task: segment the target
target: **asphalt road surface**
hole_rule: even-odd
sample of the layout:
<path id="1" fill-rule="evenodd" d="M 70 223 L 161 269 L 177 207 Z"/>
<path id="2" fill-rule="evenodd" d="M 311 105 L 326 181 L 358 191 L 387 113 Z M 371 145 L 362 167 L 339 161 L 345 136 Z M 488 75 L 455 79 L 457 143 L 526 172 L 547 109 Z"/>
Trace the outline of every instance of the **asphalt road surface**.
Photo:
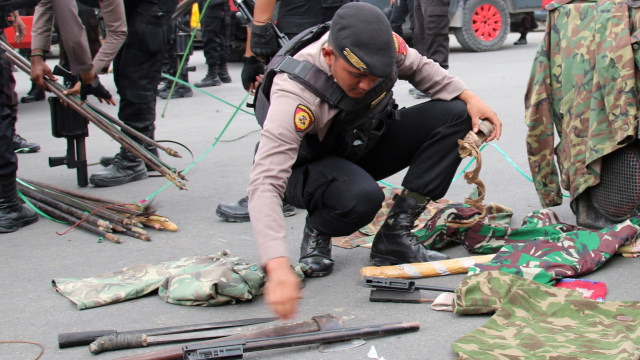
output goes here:
<path id="1" fill-rule="evenodd" d="M 225 250 L 255 263 L 258 257 L 249 223 L 225 223 L 214 215 L 217 203 L 234 201 L 245 195 L 254 147 L 259 138 L 259 128 L 253 117 L 240 111 L 234 118 L 235 105 L 242 104 L 246 95 L 240 83 L 241 63 L 231 63 L 230 67 L 233 83 L 205 89 L 210 95 L 197 91 L 189 98 L 157 102 L 156 138 L 173 140 L 189 146 L 195 157 L 173 163 L 180 168 L 186 168 L 191 160 L 198 160 L 186 174 L 188 191 L 182 191 L 158 177 L 111 188 L 76 187 L 76 171 L 62 166 L 49 168 L 48 157 L 65 155 L 66 140 L 52 137 L 47 101 L 19 105 L 18 134 L 42 146 L 40 153 L 19 155 L 19 178 L 37 180 L 124 202 L 138 201 L 154 194 L 154 203 L 159 213 L 168 217 L 180 227 L 177 232 L 151 231 L 152 243 L 124 236 L 122 244 L 99 242 L 97 236 L 76 228 L 59 237 L 69 226 L 44 219 L 15 233 L 0 235 L 0 264 L 3 274 L 0 278 L 0 341 L 27 341 L 40 343 L 45 347 L 44 360 L 114 359 L 160 348 L 136 349 L 93 355 L 84 347 L 57 349 L 57 333 L 104 329 L 128 330 L 267 316 L 271 314 L 259 295 L 253 302 L 215 307 L 190 307 L 164 303 L 156 293 L 138 299 L 81 311 L 51 287 L 52 278 L 86 278 L 114 271 L 139 263 L 157 263 L 189 256 L 213 254 Z M 296 321 L 308 320 L 314 315 L 330 313 L 340 316 L 346 327 L 400 321 L 418 321 L 422 327 L 418 332 L 366 340 L 366 344 L 352 349 L 322 353 L 315 345 L 247 354 L 245 359 L 368 359 L 367 354 L 374 345 L 379 356 L 389 360 L 426 359 L 451 359 L 455 357 L 450 345 L 458 338 L 486 322 L 489 316 L 457 316 L 450 313 L 432 311 L 428 304 L 370 303 L 359 273 L 361 267 L 369 265 L 369 249 L 357 248 L 348 250 L 334 247 L 335 270 L 330 277 L 307 280 Z M 529 33 L 529 45 L 512 46 L 518 35 L 513 33 L 500 51 L 484 53 L 464 52 L 452 36 L 450 71 L 464 80 L 466 84 L 497 112 L 504 124 L 502 140 L 494 142 L 505 155 L 492 145 L 483 150 L 483 167 L 480 177 L 486 185 L 486 201 L 506 205 L 514 210 L 512 226 L 517 227 L 526 214 L 541 207 L 533 185 L 517 168 L 529 175 L 525 144 L 524 95 L 532 63 L 542 32 Z M 639 300 L 640 287 L 631 286 L 635 279 L 634 260 L 616 257 L 601 269 L 585 278 L 606 282 L 610 290 L 606 300 Z M 91 124 L 86 146 L 89 163 L 96 163 L 101 156 L 115 154 L 120 146 Z M 297 215 L 286 219 L 290 252 L 293 260 L 297 260 L 305 215 L 300 209 Z M 0 344 L 0 359 L 35 359 L 40 349 L 31 344 Z M 458 178 L 445 197 L 461 203 L 473 188 Z M 399 82 L 394 91 L 399 106 L 411 106 L 419 101 L 409 96 L 410 83 Z M 202 51 L 196 51 L 189 62 L 198 69 L 189 75 L 192 83 L 201 79 L 207 71 Z M 464 275 L 419 279 L 421 284 L 455 287 Z M 18 96 L 24 96 L 31 86 L 27 75 L 16 71 Z M 563 205 L 554 209 L 563 221 L 576 222 L 566 200 Z M 443 250 L 451 257 L 470 256 L 460 245 Z M 115 93 L 112 76 L 103 76 L 103 82 Z M 402 173 L 385 180 L 400 186 Z M 102 106 L 114 116 L 118 107 Z M 100 165 L 89 166 L 89 174 L 99 171 Z M 58 59 L 49 59 L 52 66 Z"/>

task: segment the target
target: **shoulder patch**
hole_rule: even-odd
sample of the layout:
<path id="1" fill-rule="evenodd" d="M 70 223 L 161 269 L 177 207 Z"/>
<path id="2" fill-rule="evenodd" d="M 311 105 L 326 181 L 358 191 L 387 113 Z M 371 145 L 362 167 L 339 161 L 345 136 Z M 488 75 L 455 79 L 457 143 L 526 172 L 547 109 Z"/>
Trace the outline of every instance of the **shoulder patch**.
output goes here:
<path id="1" fill-rule="evenodd" d="M 294 115 L 294 124 L 296 131 L 303 131 L 310 127 L 314 120 L 314 116 L 311 110 L 307 107 L 301 104 L 299 104 L 296 108 Z"/>
<path id="2" fill-rule="evenodd" d="M 395 45 L 396 47 L 396 54 L 401 53 L 402 55 L 406 55 L 408 50 L 408 47 L 406 43 L 402 37 L 395 33 L 393 33 Z"/>

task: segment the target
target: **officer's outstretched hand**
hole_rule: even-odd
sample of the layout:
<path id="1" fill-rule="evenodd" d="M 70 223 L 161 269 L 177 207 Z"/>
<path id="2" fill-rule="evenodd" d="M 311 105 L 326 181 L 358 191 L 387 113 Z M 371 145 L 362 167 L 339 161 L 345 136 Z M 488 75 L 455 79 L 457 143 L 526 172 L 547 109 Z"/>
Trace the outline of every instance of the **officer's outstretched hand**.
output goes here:
<path id="1" fill-rule="evenodd" d="M 265 70 L 264 63 L 254 56 L 243 56 L 244 64 L 241 73 L 242 84 L 245 90 L 249 91 L 253 94 L 257 87 Z"/>
<path id="2" fill-rule="evenodd" d="M 294 318 L 297 312 L 298 302 L 301 296 L 300 283 L 299 277 L 292 270 L 288 259 L 284 257 L 280 257 L 269 260 L 265 266 L 267 277 L 267 281 L 264 288 L 265 301 L 273 312 L 282 319 L 289 319 Z"/>
<path id="3" fill-rule="evenodd" d="M 468 112 L 472 121 L 472 128 L 473 132 L 478 132 L 480 121 L 485 120 L 491 122 L 494 128 L 493 133 L 484 141 L 488 143 L 494 139 L 499 140 L 501 134 L 502 124 L 496 113 L 476 95 L 469 90 L 464 90 L 458 97 L 466 103 Z"/>

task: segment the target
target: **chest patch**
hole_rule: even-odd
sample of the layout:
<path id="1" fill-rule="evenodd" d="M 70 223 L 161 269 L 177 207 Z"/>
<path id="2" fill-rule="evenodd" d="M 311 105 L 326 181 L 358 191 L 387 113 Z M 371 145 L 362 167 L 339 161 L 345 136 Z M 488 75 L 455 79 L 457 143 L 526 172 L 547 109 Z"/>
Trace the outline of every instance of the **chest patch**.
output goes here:
<path id="1" fill-rule="evenodd" d="M 401 54 L 406 56 L 408 49 L 408 47 L 406 43 L 402 37 L 395 33 L 393 33 L 395 45 L 396 47 L 396 54 L 400 53 Z"/>
<path id="2" fill-rule="evenodd" d="M 296 109 L 294 115 L 294 124 L 296 131 L 300 132 L 305 130 L 311 126 L 314 120 L 314 116 L 311 110 L 307 107 L 301 104 L 299 104 Z"/>

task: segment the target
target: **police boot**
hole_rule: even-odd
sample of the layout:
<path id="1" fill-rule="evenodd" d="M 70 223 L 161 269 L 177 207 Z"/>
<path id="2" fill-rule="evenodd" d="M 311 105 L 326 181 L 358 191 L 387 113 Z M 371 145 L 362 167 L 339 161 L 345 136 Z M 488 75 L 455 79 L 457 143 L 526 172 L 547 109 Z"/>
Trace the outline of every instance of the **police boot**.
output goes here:
<path id="1" fill-rule="evenodd" d="M 418 204 L 414 198 L 405 196 L 404 193 L 395 196 L 393 205 L 389 212 L 385 221 L 375 236 L 371 247 L 370 260 L 374 266 L 382 266 L 409 263 L 416 263 L 443 260 L 449 258 L 445 255 L 435 251 L 428 250 L 420 243 L 418 238 L 412 231 L 415 221 L 425 209 L 427 201 L 423 204 Z"/>
<path id="2" fill-rule="evenodd" d="M 522 34 L 519 39 L 515 42 L 514 41 L 514 45 L 526 45 L 527 43 L 527 41 L 526 36 L 522 36 Z"/>
<path id="3" fill-rule="evenodd" d="M 176 84 L 173 90 L 173 93 L 171 93 L 172 82 L 168 82 L 165 87 L 158 91 L 158 97 L 165 99 L 169 98 L 170 94 L 172 99 L 183 98 L 189 97 L 193 96 L 193 90 L 188 86 L 180 84 Z"/>
<path id="4" fill-rule="evenodd" d="M 218 75 L 218 66 L 213 64 L 208 64 L 208 70 L 207 74 L 201 81 L 194 84 L 198 88 L 214 86 L 221 86 L 222 82 Z"/>
<path id="5" fill-rule="evenodd" d="M 112 164 L 100 171 L 92 175 L 89 180 L 92 185 L 100 187 L 107 187 L 116 186 L 135 181 L 146 179 L 148 176 L 147 171 L 145 167 L 145 163 L 127 150 L 122 149 L 114 158 Z"/>
<path id="6" fill-rule="evenodd" d="M 250 221 L 248 207 L 248 197 L 246 196 L 233 203 L 219 204 L 216 210 L 216 215 L 226 221 L 231 222 L 245 222 Z M 295 207 L 292 205 L 285 202 L 283 204 L 283 215 L 287 217 L 295 215 Z"/>
<path id="7" fill-rule="evenodd" d="M 15 174 L 0 177 L 0 233 L 4 233 L 13 232 L 38 220 L 38 214 L 33 210 L 25 206 L 19 202 L 16 189 L 16 180 Z"/>
<path id="8" fill-rule="evenodd" d="M 21 153 L 34 153 L 40 151 L 40 145 L 30 142 L 23 138 L 18 134 L 14 133 L 12 141 L 13 143 L 13 151 Z"/>
<path id="9" fill-rule="evenodd" d="M 308 276 L 315 277 L 320 277 L 329 275 L 333 269 L 334 262 L 331 258 L 331 249 L 332 245 L 331 236 L 321 234 L 309 225 L 309 219 L 307 218 L 306 224 L 304 230 L 299 262 L 310 266 L 312 273 Z"/>
<path id="10" fill-rule="evenodd" d="M 114 163 L 115 157 L 116 156 L 104 156 L 99 159 L 99 161 L 100 165 L 106 168 L 107 167 Z M 149 145 L 144 145 L 145 148 L 150 152 L 157 158 L 159 159 L 159 154 L 157 148 L 153 146 Z M 145 168 L 146 166 L 147 171 L 154 171 L 156 170 L 151 167 L 145 163 Z"/>
<path id="11" fill-rule="evenodd" d="M 32 83 L 31 89 L 29 91 L 26 96 L 25 96 L 20 99 L 21 103 L 29 103 L 44 100 L 45 96 L 45 94 L 44 90 Z"/>
<path id="12" fill-rule="evenodd" d="M 227 63 L 226 62 L 224 63 L 219 63 L 218 66 L 217 70 L 217 74 L 222 83 L 229 83 L 233 82 L 228 71 Z"/>

